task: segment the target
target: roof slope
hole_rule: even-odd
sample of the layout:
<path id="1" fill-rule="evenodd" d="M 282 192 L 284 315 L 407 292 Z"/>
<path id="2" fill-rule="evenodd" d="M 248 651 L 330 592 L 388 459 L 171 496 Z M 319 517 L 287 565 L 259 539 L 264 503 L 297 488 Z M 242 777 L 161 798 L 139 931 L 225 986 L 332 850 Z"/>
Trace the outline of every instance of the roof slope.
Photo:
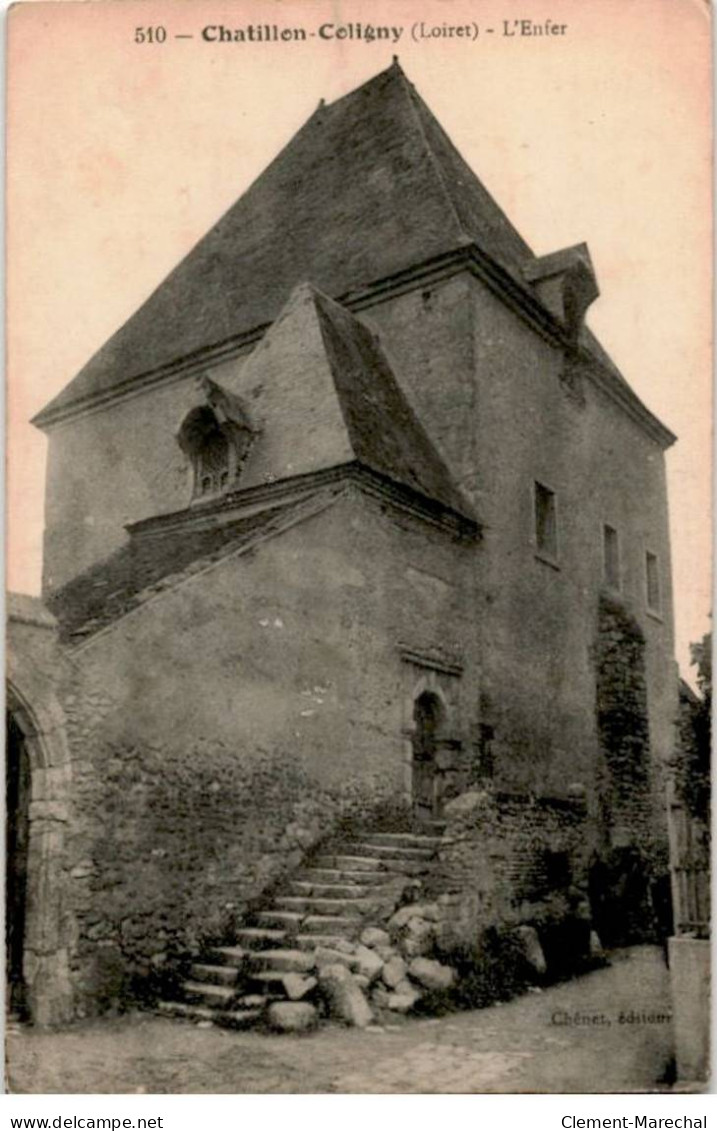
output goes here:
<path id="1" fill-rule="evenodd" d="M 323 295 L 314 292 L 314 301 L 332 374 L 352 448 L 359 463 L 455 510 L 471 516 L 471 508 L 454 485 L 447 468 L 412 409 L 393 373 L 377 338 L 347 310 Z"/>
<path id="2" fill-rule="evenodd" d="M 248 457 L 241 479 L 241 490 L 355 462 L 472 519 L 470 506 L 453 484 L 448 471 L 405 397 L 375 336 L 353 314 L 305 282 L 296 287 L 280 316 L 241 368 L 232 389 L 251 405 L 252 418 L 261 432 Z"/>
<path id="3" fill-rule="evenodd" d="M 101 393 L 211 345 L 273 321 L 296 283 L 307 278 L 335 297 L 473 240 L 514 274 L 530 250 L 459 154 L 396 63 L 334 104 L 320 106 L 266 170 L 173 271 L 138 310 L 36 419 Z"/>
<path id="4" fill-rule="evenodd" d="M 181 528 L 153 538 L 134 539 L 72 580 L 48 599 L 48 604 L 61 627 L 61 639 L 77 641 L 92 635 L 177 581 L 235 551 L 270 528 L 297 507 L 286 506 L 263 511 L 227 524 L 217 524 L 191 531 Z"/>
<path id="5" fill-rule="evenodd" d="M 284 520 L 301 514 L 308 495 L 321 493 L 320 472 L 363 467 L 476 523 L 470 506 L 453 484 L 450 475 L 399 387 L 378 342 L 369 329 L 344 308 L 305 283 L 295 287 L 284 310 L 236 376 L 243 403 L 251 399 L 256 438 L 243 469 L 240 488 L 210 502 L 208 507 L 196 507 L 129 526 L 130 541 L 50 596 L 47 606 L 60 622 L 63 639 L 77 641 L 86 638 L 191 573 L 239 549 L 257 537 L 277 532 Z M 299 497 L 281 503 L 278 493 L 270 504 L 257 498 L 256 489 L 283 483 L 304 485 Z M 213 392 L 232 397 L 237 392 L 211 382 Z"/>

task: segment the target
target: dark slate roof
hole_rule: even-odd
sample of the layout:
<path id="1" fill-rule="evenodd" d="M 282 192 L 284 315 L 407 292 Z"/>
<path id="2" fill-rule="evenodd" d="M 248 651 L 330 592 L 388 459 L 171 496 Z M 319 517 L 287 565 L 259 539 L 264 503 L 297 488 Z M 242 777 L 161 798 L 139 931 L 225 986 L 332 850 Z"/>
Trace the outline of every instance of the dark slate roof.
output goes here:
<path id="1" fill-rule="evenodd" d="M 239 549 L 246 543 L 264 532 L 292 508 L 285 506 L 262 511 L 229 523 L 219 523 L 188 531 L 184 526 L 145 538 L 134 538 L 107 558 L 76 577 L 46 600 L 60 625 L 61 639 L 77 643 L 99 631 L 154 595 L 172 586 L 182 579 Z"/>
<path id="2" fill-rule="evenodd" d="M 232 381 L 232 391 L 250 406 L 259 433 L 242 471 L 241 488 L 246 489 L 352 463 L 359 464 L 473 520 L 471 507 L 454 485 L 448 471 L 409 404 L 376 337 L 357 317 L 306 282 L 295 287 L 283 311 Z"/>
<path id="3" fill-rule="evenodd" d="M 516 276 L 530 250 L 458 152 L 397 64 L 332 104 L 320 106 L 266 170 L 57 397 L 36 417 L 38 423 L 54 411 L 103 393 L 201 349 L 274 321 L 296 282 L 307 278 L 335 297 L 473 241 Z"/>
<path id="4" fill-rule="evenodd" d="M 409 404 L 392 371 L 378 340 L 371 331 L 348 311 L 324 295 L 313 291 L 313 297 L 332 374 L 353 453 L 357 462 L 471 518 L 472 510 L 453 482 L 447 468 Z"/>
<path id="5" fill-rule="evenodd" d="M 322 104 L 254 183 L 60 393 L 34 419 L 39 426 L 50 422 L 56 413 L 71 410 L 227 340 L 262 332 L 274 321 L 295 284 L 308 277 L 324 292 L 337 298 L 463 246 L 474 245 L 498 264 L 535 301 L 535 291 L 525 279 L 524 269 L 535 260 L 533 252 L 465 161 L 396 62 L 388 69 L 330 105 Z M 580 343 L 638 408 L 646 410 L 591 331 L 583 326 Z M 675 438 L 648 413 L 668 444 Z"/>

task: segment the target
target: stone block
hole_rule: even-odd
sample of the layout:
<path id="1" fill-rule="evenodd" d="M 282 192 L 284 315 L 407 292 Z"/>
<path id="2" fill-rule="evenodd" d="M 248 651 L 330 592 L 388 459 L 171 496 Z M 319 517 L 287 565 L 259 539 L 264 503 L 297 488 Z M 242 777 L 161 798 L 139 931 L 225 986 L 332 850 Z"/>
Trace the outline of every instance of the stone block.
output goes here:
<path id="1" fill-rule="evenodd" d="M 356 951 L 355 959 L 357 964 L 356 969 L 358 973 L 367 978 L 370 983 L 378 979 L 384 966 L 384 962 L 376 952 L 364 946 L 359 946 Z"/>
<path id="2" fill-rule="evenodd" d="M 413 993 L 418 998 L 420 995 L 420 990 L 406 977 L 401 980 L 395 988 L 394 992 L 400 996 L 405 996 Z"/>
<path id="3" fill-rule="evenodd" d="M 372 1010 L 362 990 L 346 967 L 337 964 L 320 970 L 318 975 L 320 988 L 328 1004 L 331 1015 L 335 1018 L 355 1027 L 363 1028 L 370 1024 L 373 1019 Z"/>
<path id="4" fill-rule="evenodd" d="M 283 985 L 288 998 L 292 1001 L 299 1001 L 312 991 L 317 986 L 317 981 L 315 977 L 308 977 L 294 973 L 285 973 L 282 978 Z"/>
<path id="5" fill-rule="evenodd" d="M 376 1008 L 387 1008 L 390 993 L 383 983 L 379 982 L 374 985 L 371 991 L 371 1001 Z"/>
<path id="6" fill-rule="evenodd" d="M 391 945 L 381 945 L 374 948 L 376 952 L 383 962 L 387 962 L 397 954 L 396 949 Z"/>
<path id="7" fill-rule="evenodd" d="M 420 993 L 412 987 L 401 992 L 396 991 L 388 996 L 387 1004 L 387 1008 L 395 1012 L 402 1013 L 407 1013 L 413 1008 L 420 997 Z"/>
<path id="8" fill-rule="evenodd" d="M 484 791 L 468 791 L 446 803 L 444 807 L 444 814 L 445 818 L 458 817 L 464 817 L 481 811 L 491 806 L 492 800 L 491 795 Z"/>
<path id="9" fill-rule="evenodd" d="M 375 927 L 368 927 L 361 933 L 360 940 L 361 944 L 366 947 L 375 948 L 379 946 L 390 946 L 390 936 L 385 930 Z"/>
<path id="10" fill-rule="evenodd" d="M 407 971 L 413 979 L 428 990 L 442 990 L 450 988 L 454 983 L 456 975 L 453 969 L 434 960 L 422 957 L 413 959 Z"/>
<path id="11" fill-rule="evenodd" d="M 529 967 L 537 974 L 543 976 L 547 971 L 547 964 L 537 932 L 533 927 L 526 925 L 516 927 L 514 933 L 519 943 L 522 954 Z"/>
<path id="12" fill-rule="evenodd" d="M 316 967 L 320 969 L 338 964 L 342 965 L 348 969 L 353 968 L 357 964 L 354 956 L 332 948 L 318 947 L 314 954 Z"/>
<path id="13" fill-rule="evenodd" d="M 400 956 L 396 955 L 384 964 L 381 975 L 382 979 L 387 986 L 391 989 L 395 988 L 405 976 L 407 967 L 405 962 Z"/>
<path id="14" fill-rule="evenodd" d="M 309 1003 L 301 1002 L 274 1002 L 269 1006 L 268 1015 L 269 1024 L 280 1032 L 300 1032 L 314 1028 L 318 1022 L 318 1013 L 316 1008 Z"/>
<path id="15" fill-rule="evenodd" d="M 414 918 L 422 919 L 434 922 L 440 921 L 442 917 L 441 909 L 437 903 L 428 903 L 420 904 L 416 903 L 407 905 L 399 909 L 389 920 L 389 928 L 395 931 L 403 929 Z"/>

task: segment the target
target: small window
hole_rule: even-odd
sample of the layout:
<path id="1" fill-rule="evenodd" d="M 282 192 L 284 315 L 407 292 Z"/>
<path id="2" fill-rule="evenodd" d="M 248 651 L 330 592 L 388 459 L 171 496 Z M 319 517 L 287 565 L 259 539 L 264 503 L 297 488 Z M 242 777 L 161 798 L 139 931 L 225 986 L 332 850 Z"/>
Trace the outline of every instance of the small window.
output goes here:
<path id="1" fill-rule="evenodd" d="M 230 452 L 230 445 L 225 435 L 216 427 L 205 435 L 197 453 L 197 475 L 201 482 L 201 494 L 215 493 L 228 483 Z"/>
<path id="2" fill-rule="evenodd" d="M 179 444 L 191 461 L 194 475 L 193 493 L 195 498 L 207 498 L 227 490 L 236 479 L 241 463 L 239 452 L 245 454 L 247 444 L 242 445 L 246 430 L 220 422 L 210 406 L 201 406 L 191 411 L 183 423 L 178 436 Z"/>
<path id="3" fill-rule="evenodd" d="M 535 534 L 537 550 L 539 554 L 553 561 L 557 560 L 558 554 L 556 501 L 555 492 L 535 481 L 534 488 L 535 512 Z"/>
<path id="4" fill-rule="evenodd" d="M 657 555 L 647 550 L 645 559 L 646 569 L 646 586 L 647 606 L 650 611 L 657 614 L 661 614 L 661 593 L 660 584 L 659 563 Z"/>
<path id="5" fill-rule="evenodd" d="M 603 528 L 603 548 L 604 576 L 605 584 L 610 588 L 617 591 L 621 589 L 620 577 L 619 539 L 617 529 L 606 523 Z"/>
<path id="6" fill-rule="evenodd" d="M 478 770 L 480 778 L 493 778 L 495 769 L 494 743 L 495 735 L 494 727 L 487 724 L 480 724 L 479 731 L 479 763 Z"/>

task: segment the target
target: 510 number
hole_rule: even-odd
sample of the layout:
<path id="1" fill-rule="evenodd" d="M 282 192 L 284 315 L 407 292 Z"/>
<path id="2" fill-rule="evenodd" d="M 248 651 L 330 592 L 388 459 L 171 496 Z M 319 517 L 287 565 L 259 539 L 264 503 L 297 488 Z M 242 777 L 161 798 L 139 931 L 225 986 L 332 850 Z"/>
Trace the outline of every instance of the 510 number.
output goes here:
<path id="1" fill-rule="evenodd" d="M 136 27 L 134 40 L 136 44 L 151 43 L 161 44 L 166 41 L 167 33 L 165 26 Z"/>

